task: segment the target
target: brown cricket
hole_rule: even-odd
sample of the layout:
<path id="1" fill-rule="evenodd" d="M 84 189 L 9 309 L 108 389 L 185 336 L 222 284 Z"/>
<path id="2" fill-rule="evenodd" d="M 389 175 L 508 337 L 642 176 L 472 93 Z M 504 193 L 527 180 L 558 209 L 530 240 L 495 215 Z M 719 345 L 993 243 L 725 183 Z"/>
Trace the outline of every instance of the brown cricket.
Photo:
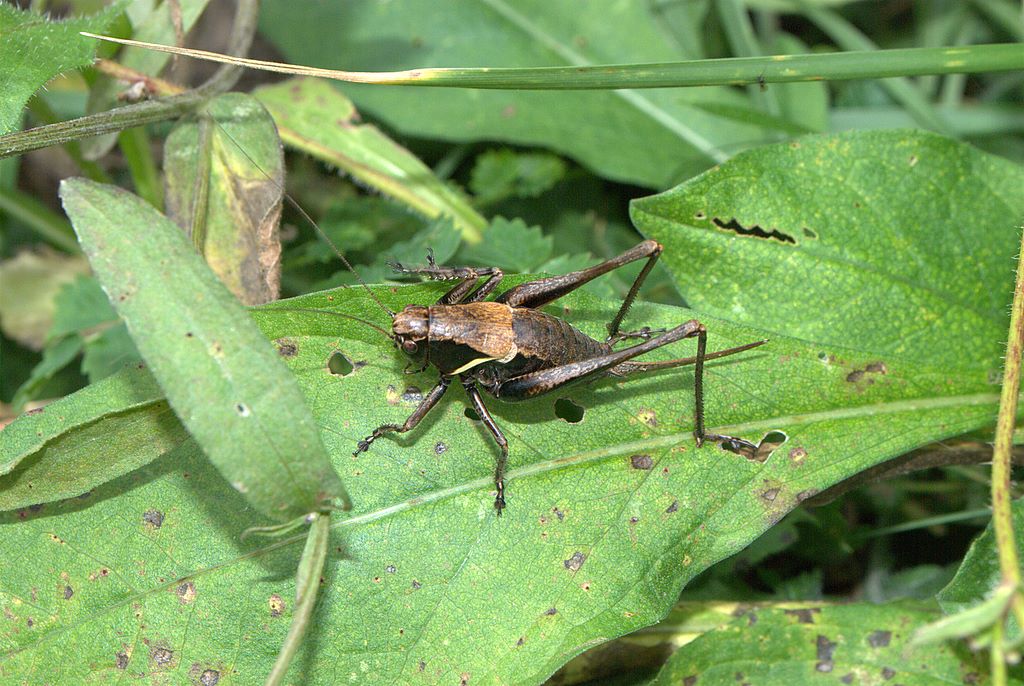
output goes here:
<path id="1" fill-rule="evenodd" d="M 706 360 L 732 355 L 764 344 L 764 340 L 706 354 L 706 327 L 694 318 L 670 330 L 621 332 L 620 327 L 641 286 L 662 252 L 662 246 L 650 239 L 613 258 L 583 270 L 524 283 L 507 290 L 492 301 L 484 300 L 500 283 L 504 274 L 499 268 L 445 267 L 437 265 L 428 252 L 428 266 L 411 268 L 393 262 L 391 266 L 400 273 L 421 275 L 433 280 L 453 280 L 459 282 L 432 305 L 408 305 L 398 314 L 387 310 L 393 318 L 391 339 L 422 370 L 433 364 L 441 377 L 403 424 L 383 424 L 358 443 L 354 456 L 368 449 L 373 442 L 388 432 L 403 433 L 413 430 L 443 396 L 456 376 L 461 382 L 475 410 L 500 447 L 494 478 L 496 489 L 495 507 L 500 515 L 505 506 L 505 472 L 508 454 L 508 442 L 485 406 L 480 389 L 503 401 L 523 401 L 562 389 L 569 385 L 607 375 L 616 377 L 691 364 L 695 366 L 694 436 L 698 447 L 706 440 L 718 441 L 733 452 L 753 452 L 758 447 L 740 438 L 705 433 L 703 403 L 703 365 Z M 539 309 L 603 274 L 640 259 L 648 259 L 607 328 L 609 336 L 603 341 L 595 340 L 568 323 Z M 649 362 L 632 362 L 633 358 L 682 339 L 697 337 L 697 351 L 694 357 Z M 641 343 L 616 351 L 612 346 L 626 339 L 644 339 Z"/>

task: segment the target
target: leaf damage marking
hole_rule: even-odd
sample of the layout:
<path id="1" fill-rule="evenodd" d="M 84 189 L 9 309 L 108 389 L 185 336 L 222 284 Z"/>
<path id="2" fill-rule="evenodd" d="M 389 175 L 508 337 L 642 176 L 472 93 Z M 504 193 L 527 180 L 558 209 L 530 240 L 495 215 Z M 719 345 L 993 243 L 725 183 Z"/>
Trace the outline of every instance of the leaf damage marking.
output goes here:
<path id="1" fill-rule="evenodd" d="M 758 224 L 753 224 L 749 226 L 745 226 L 738 221 L 735 217 L 725 220 L 714 216 L 711 221 L 717 227 L 723 230 L 732 232 L 742 236 L 752 236 L 758 238 L 774 240 L 781 243 L 796 245 L 797 243 L 794 237 L 779 230 L 772 228 L 766 229 Z"/>

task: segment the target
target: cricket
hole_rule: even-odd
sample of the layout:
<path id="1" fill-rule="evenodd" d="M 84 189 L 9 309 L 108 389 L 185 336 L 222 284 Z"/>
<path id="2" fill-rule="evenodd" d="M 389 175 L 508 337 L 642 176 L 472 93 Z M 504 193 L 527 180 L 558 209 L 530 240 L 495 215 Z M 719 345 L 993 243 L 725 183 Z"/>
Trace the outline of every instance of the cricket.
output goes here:
<path id="1" fill-rule="evenodd" d="M 408 304 L 398 313 L 386 307 L 312 218 L 286 192 L 283 197 L 304 217 L 391 320 L 391 331 L 346 313 L 326 312 L 358 321 L 386 335 L 411 360 L 412 374 L 434 366 L 440 377 L 403 424 L 383 423 L 357 443 L 353 456 L 369 450 L 373 443 L 387 434 L 402 434 L 414 430 L 458 378 L 474 410 L 500 449 L 494 470 L 495 508 L 499 517 L 506 506 L 506 470 L 509 452 L 507 439 L 485 405 L 480 389 L 504 402 L 522 402 L 603 377 L 620 378 L 689 365 L 694 365 L 694 438 L 698 448 L 709 440 L 732 452 L 752 457 L 759 446 L 742 438 L 705 432 L 703 378 L 705 362 L 743 352 L 767 343 L 766 339 L 707 353 L 707 328 L 695 318 L 667 330 L 621 331 L 622 323 L 664 247 L 648 239 L 619 255 L 582 270 L 522 283 L 487 301 L 504 278 L 503 270 L 493 267 L 451 267 L 438 265 L 428 250 L 426 266 L 410 267 L 394 261 L 388 264 L 399 274 L 419 276 L 430 280 L 455 282 L 454 286 L 431 305 Z M 608 326 L 605 340 L 593 338 L 562 319 L 541 309 L 598 277 L 642 259 L 646 261 Z M 208 60 L 273 71 L 357 80 L 358 73 L 316 69 L 226 56 L 214 53 L 83 33 L 94 38 Z M 634 358 L 687 338 L 697 338 L 696 356 L 644 362 Z M 618 343 L 632 340 L 642 341 L 616 350 Z"/>
<path id="2" fill-rule="evenodd" d="M 496 493 L 494 506 L 499 515 L 505 507 L 505 473 L 509 451 L 508 441 L 486 407 L 480 389 L 505 402 L 525 401 L 603 376 L 620 377 L 694 364 L 694 437 L 698 448 L 706 441 L 715 441 L 733 452 L 753 453 L 758 447 L 745 439 L 704 432 L 703 373 L 705 361 L 739 353 L 765 344 L 765 339 L 707 354 L 706 349 L 707 329 L 695 318 L 666 331 L 653 331 L 647 327 L 626 333 L 619 329 L 639 290 L 663 250 L 661 245 L 650 239 L 613 258 L 583 270 L 522 283 L 498 295 L 494 300 L 485 300 L 503 280 L 503 270 L 491 267 L 446 267 L 437 265 L 429 252 L 426 266 L 414 267 L 390 263 L 395 272 L 457 283 L 430 306 L 410 304 L 396 314 L 373 297 L 392 318 L 392 334 L 387 334 L 420 371 L 432 366 L 441 374 L 438 381 L 403 424 L 383 423 L 358 443 L 354 456 L 365 451 L 384 434 L 411 432 L 438 403 L 457 377 L 474 409 L 500 448 L 494 478 Z M 561 319 L 540 309 L 596 278 L 632 262 L 647 260 L 607 328 L 608 336 L 600 342 Z M 676 341 L 697 337 L 696 356 L 638 363 L 632 359 Z M 616 351 L 615 344 L 634 338 L 642 342 Z"/>

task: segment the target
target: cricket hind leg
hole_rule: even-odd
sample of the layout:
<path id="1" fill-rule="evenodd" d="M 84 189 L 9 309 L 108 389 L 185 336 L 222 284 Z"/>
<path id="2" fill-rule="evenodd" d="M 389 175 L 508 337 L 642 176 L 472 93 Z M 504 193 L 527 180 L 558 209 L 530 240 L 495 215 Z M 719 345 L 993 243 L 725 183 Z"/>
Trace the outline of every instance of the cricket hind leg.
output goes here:
<path id="1" fill-rule="evenodd" d="M 629 263 L 645 258 L 649 261 L 644 266 L 621 305 L 619 311 L 608 326 L 609 341 L 618 335 L 621 323 L 633 302 L 641 285 L 653 267 L 662 251 L 662 246 L 653 240 L 647 240 L 618 256 L 586 269 L 563 275 L 540 279 L 522 284 L 512 288 L 499 296 L 495 300 L 514 307 L 537 308 L 544 306 L 573 291 L 589 281 Z"/>
<path id="2" fill-rule="evenodd" d="M 494 438 L 500 449 L 500 455 L 496 462 L 494 481 L 496 489 L 496 496 L 494 506 L 499 516 L 506 506 L 504 494 L 505 488 L 504 480 L 508 454 L 508 444 L 507 440 L 484 404 L 474 379 L 466 375 L 460 375 L 463 386 L 476 412 Z"/>
<path id="3" fill-rule="evenodd" d="M 404 433 L 413 430 L 423 418 L 439 401 L 449 387 L 451 379 L 442 376 L 437 385 L 428 392 L 414 412 L 410 415 L 402 425 L 394 424 L 384 424 L 378 427 L 367 437 L 359 441 L 357 448 L 353 453 L 354 457 L 369 449 L 371 444 L 386 433 Z"/>
<path id="4" fill-rule="evenodd" d="M 703 367 L 706 360 L 733 354 L 761 345 L 765 340 L 710 354 L 706 353 L 706 327 L 697 320 L 690 320 L 655 338 L 625 349 L 508 379 L 499 385 L 494 392 L 495 396 L 509 400 L 522 400 L 539 396 L 559 389 L 569 384 L 586 380 L 603 373 L 611 373 L 621 375 L 694 363 L 694 438 L 699 448 L 705 440 L 717 441 L 735 451 L 750 444 L 744 440 L 722 435 L 706 433 L 704 423 L 703 388 Z M 697 353 L 694 357 L 660 362 L 636 363 L 628 362 L 633 358 L 682 339 L 697 337 Z"/>
<path id="5" fill-rule="evenodd" d="M 428 267 L 409 267 L 397 262 L 388 262 L 394 271 L 401 273 L 422 275 L 431 280 L 447 281 L 456 280 L 461 281 L 442 296 L 435 304 L 447 305 L 481 301 L 498 286 L 504 275 L 502 269 L 491 267 L 445 267 L 436 264 L 432 250 L 427 250 Z M 487 280 L 474 291 L 479 279 L 487 276 Z"/>

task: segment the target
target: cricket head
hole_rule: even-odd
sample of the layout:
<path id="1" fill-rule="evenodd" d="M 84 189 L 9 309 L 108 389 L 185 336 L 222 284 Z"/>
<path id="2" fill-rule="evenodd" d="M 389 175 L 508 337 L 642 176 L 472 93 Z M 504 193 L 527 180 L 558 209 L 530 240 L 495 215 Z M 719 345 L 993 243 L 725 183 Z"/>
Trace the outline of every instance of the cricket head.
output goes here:
<path id="1" fill-rule="evenodd" d="M 429 326 L 429 312 L 427 307 L 416 305 L 407 305 L 403 310 L 394 316 L 392 328 L 396 345 L 407 355 L 415 360 L 421 358 L 426 354 Z"/>

